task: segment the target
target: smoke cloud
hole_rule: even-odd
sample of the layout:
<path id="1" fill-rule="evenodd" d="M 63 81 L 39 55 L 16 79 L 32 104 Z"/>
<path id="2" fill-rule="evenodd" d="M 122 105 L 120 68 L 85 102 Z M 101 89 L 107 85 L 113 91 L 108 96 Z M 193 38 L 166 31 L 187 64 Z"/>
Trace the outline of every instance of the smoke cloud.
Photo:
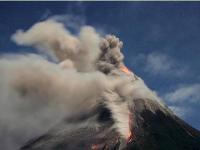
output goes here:
<path id="1" fill-rule="evenodd" d="M 0 128 L 1 148 L 7 150 L 15 149 L 20 146 L 29 139 L 43 133 L 59 121 L 70 116 L 76 116 L 88 112 L 103 102 L 112 112 L 113 118 L 116 122 L 114 126 L 124 138 L 128 135 L 129 129 L 128 121 L 129 105 L 133 99 L 149 97 L 153 99 L 157 99 L 145 85 L 141 79 L 132 74 L 126 74 L 119 68 L 124 66 L 123 61 L 124 57 L 121 50 L 123 44 L 118 38 L 113 35 L 107 35 L 105 38 L 100 36 L 92 26 L 82 26 L 78 34 L 75 35 L 65 28 L 63 24 L 54 20 L 48 20 L 34 24 L 28 31 L 18 30 L 12 37 L 13 41 L 20 45 L 27 46 L 32 46 L 41 52 L 53 58 L 55 61 L 50 61 L 40 55 L 32 54 L 24 54 L 3 55 L 0 59 L 0 70 L 1 74 L 0 81 Z"/>
<path id="2" fill-rule="evenodd" d="M 113 35 L 108 35 L 101 41 L 100 45 L 101 51 L 102 51 L 100 57 L 99 55 L 99 60 L 97 64 L 99 70 L 100 70 L 105 73 L 110 73 L 114 70 L 119 69 L 120 65 L 124 64 L 123 63 L 123 59 L 124 57 L 120 50 L 122 49 L 123 44 L 118 38 Z"/>
<path id="3" fill-rule="evenodd" d="M 109 87 L 107 80 L 103 74 L 99 72 L 83 73 L 79 73 L 73 69 L 63 69 L 58 65 L 52 63 L 37 55 L 22 55 L 20 56 L 15 56 L 0 59 L 0 70 L 1 74 L 0 83 L 0 116 L 1 124 L 0 122 L 1 138 L 1 148 L 8 149 L 14 149 L 28 139 L 27 137 L 32 137 L 42 133 L 59 121 L 65 117 L 79 115 L 85 113 L 97 105 L 101 92 L 105 90 Z"/>
<path id="4" fill-rule="evenodd" d="M 12 38 L 17 44 L 22 45 L 29 46 L 33 46 L 43 51 L 44 52 L 49 54 L 55 58 L 57 58 L 59 62 L 64 61 L 62 60 L 70 59 L 74 64 L 78 71 L 85 71 L 94 70 L 94 63 L 98 56 L 100 52 L 99 45 L 100 41 L 100 37 L 93 27 L 87 26 L 85 26 L 81 27 L 79 34 L 77 36 L 73 35 L 66 29 L 62 23 L 57 22 L 53 20 L 49 20 L 37 23 L 34 25 L 28 30 L 27 31 L 19 30 L 12 36 Z"/>

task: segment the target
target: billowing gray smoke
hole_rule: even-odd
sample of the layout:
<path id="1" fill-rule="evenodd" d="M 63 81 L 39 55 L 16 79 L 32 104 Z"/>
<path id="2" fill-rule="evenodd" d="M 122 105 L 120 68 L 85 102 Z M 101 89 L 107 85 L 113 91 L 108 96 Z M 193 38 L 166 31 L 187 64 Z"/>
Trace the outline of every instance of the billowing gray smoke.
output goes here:
<path id="1" fill-rule="evenodd" d="M 113 71 L 114 70 L 119 69 L 120 65 L 124 64 L 123 63 L 123 59 L 124 57 L 120 50 L 121 50 L 123 44 L 118 38 L 113 35 L 108 35 L 101 41 L 100 45 L 101 53 L 98 60 L 97 65 L 98 69 L 105 73 L 109 73 Z"/>
<path id="2" fill-rule="evenodd" d="M 58 65 L 50 62 L 36 55 L 22 55 L 20 56 L 13 56 L 10 58 L 2 58 L 0 61 L 0 70 L 1 74 L 0 81 L 0 126 L 1 148 L 8 149 L 14 149 L 16 146 L 14 142 L 19 146 L 21 144 L 31 136 L 34 136 L 42 133 L 51 126 L 59 121 L 64 117 L 84 113 L 92 107 L 96 105 L 98 99 L 103 91 L 110 86 L 106 82 L 106 78 L 101 72 L 80 73 L 72 69 L 63 69 Z"/>
<path id="3" fill-rule="evenodd" d="M 123 138 L 127 136 L 129 131 L 128 118 L 129 109 L 128 111 L 129 100 L 146 96 L 150 98 L 155 96 L 148 89 L 140 79 L 136 80 L 135 76 L 126 74 L 119 69 L 123 64 L 123 54 L 121 53 L 122 43 L 118 38 L 112 35 L 108 35 L 104 38 L 99 35 L 93 27 L 87 26 L 80 27 L 80 32 L 76 35 L 71 34 L 64 26 L 63 24 L 52 20 L 48 20 L 34 24 L 28 31 L 19 30 L 12 36 L 12 40 L 21 45 L 28 46 L 32 46 L 39 50 L 40 55 L 32 54 L 22 54 L 2 55 L 0 61 L 0 70 L 1 74 L 0 81 L 0 136 L 1 140 L 0 144 L 2 149 L 15 149 L 23 144 L 22 143 L 35 136 L 41 134 L 63 118 L 71 116 L 76 116 L 89 111 L 100 103 L 105 103 L 108 108 L 112 111 L 113 117 L 116 122 L 115 126 Z M 55 61 L 49 61 L 44 55 L 51 57 Z"/>
<path id="4" fill-rule="evenodd" d="M 73 35 L 66 29 L 65 29 L 63 24 L 52 20 L 48 20 L 46 21 L 40 22 L 33 25 L 30 29 L 25 32 L 21 30 L 18 30 L 12 37 L 12 38 L 17 44 L 22 45 L 29 46 L 33 46 L 47 54 L 53 55 L 56 60 L 57 58 L 59 62 L 61 62 L 65 60 L 70 60 L 78 71 L 89 71 L 94 70 L 94 62 L 97 58 L 99 55 L 100 51 L 99 46 L 100 40 L 101 40 L 99 35 L 95 30 L 94 28 L 89 26 L 82 26 L 78 35 Z"/>

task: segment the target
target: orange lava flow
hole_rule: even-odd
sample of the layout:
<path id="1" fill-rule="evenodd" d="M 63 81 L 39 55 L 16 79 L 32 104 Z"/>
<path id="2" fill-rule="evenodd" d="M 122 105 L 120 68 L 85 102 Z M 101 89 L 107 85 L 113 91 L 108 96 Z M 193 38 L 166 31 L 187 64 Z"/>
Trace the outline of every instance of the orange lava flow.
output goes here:
<path id="1" fill-rule="evenodd" d="M 133 141 L 134 139 L 134 137 L 131 131 L 130 131 L 128 136 L 127 139 L 127 144 Z"/>
<path id="2" fill-rule="evenodd" d="M 122 64 L 123 65 L 120 65 L 119 69 L 123 72 L 129 75 L 133 74 L 126 66 Z"/>
<path id="3" fill-rule="evenodd" d="M 101 144 L 95 144 L 91 146 L 91 150 L 98 150 L 102 149 L 103 145 Z"/>
<path id="4" fill-rule="evenodd" d="M 134 140 L 134 136 L 132 130 L 131 132 L 133 117 L 132 119 L 132 115 L 133 114 L 129 113 L 129 134 L 127 136 L 127 144 L 133 141 Z"/>

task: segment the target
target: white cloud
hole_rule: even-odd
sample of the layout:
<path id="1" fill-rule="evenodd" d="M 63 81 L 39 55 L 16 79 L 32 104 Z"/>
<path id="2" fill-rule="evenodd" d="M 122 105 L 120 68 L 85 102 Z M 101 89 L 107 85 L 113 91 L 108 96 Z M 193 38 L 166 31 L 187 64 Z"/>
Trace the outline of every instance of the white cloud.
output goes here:
<path id="1" fill-rule="evenodd" d="M 169 102 L 173 103 L 188 102 L 194 102 L 192 103 L 200 102 L 200 84 L 192 84 L 190 85 L 183 85 L 182 87 L 178 88 L 171 92 L 165 95 L 164 98 L 166 100 Z"/>
<path id="2" fill-rule="evenodd" d="M 40 18 L 40 20 L 45 20 L 46 19 L 51 15 L 52 15 L 51 11 L 48 9 L 47 8 Z"/>
<path id="3" fill-rule="evenodd" d="M 38 21 L 50 20 L 54 20 L 54 21 L 63 23 L 67 28 L 73 31 L 78 32 L 81 27 L 85 25 L 86 25 L 85 6 L 81 1 L 73 4 L 73 8 L 71 5 L 67 5 L 65 12 L 61 14 L 55 14 L 50 11 L 52 10 L 46 9 L 44 12 L 41 16 L 40 20 Z"/>
<path id="4" fill-rule="evenodd" d="M 134 62 L 135 63 L 143 68 L 144 71 L 153 75 L 161 75 L 165 77 L 168 76 L 178 76 L 185 75 L 187 71 L 187 68 L 184 66 L 182 66 L 172 58 L 169 55 L 160 53 L 158 52 L 151 52 L 153 53 L 145 54 L 139 54 L 136 58 Z"/>
<path id="5" fill-rule="evenodd" d="M 79 15 L 67 14 L 64 14 L 60 15 L 55 15 L 48 18 L 48 19 L 53 20 L 59 22 L 61 22 L 68 28 L 76 30 L 79 30 L 81 27 L 82 26 L 86 24 L 85 21 L 85 16 L 83 15 Z"/>
<path id="6" fill-rule="evenodd" d="M 145 70 L 149 72 L 151 72 L 156 74 L 159 73 L 157 74 L 164 72 L 166 72 L 170 71 L 170 70 L 173 66 L 173 64 L 169 57 L 166 55 L 158 53 L 151 53 L 147 55 L 146 58 L 146 65 Z"/>
<path id="7" fill-rule="evenodd" d="M 190 114 L 191 110 L 190 108 L 187 108 L 179 106 L 169 106 L 170 109 L 178 116 L 182 118 L 186 118 L 186 116 Z"/>
<path id="8" fill-rule="evenodd" d="M 200 83 L 196 83 L 196 84 L 181 85 L 181 86 L 174 88 L 175 89 L 166 94 L 162 96 L 165 101 L 168 105 L 169 107 L 176 115 L 185 120 L 185 119 L 187 120 L 192 116 L 199 113 L 199 109 L 198 108 L 200 105 Z M 196 118 L 199 119 L 199 117 Z"/>

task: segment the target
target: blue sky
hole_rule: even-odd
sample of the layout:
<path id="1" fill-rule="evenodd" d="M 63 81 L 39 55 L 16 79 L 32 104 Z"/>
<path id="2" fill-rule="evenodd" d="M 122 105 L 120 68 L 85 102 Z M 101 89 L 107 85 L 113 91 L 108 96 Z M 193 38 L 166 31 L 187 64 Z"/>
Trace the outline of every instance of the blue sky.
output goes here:
<path id="1" fill-rule="evenodd" d="M 93 26 L 101 33 L 109 33 L 117 35 L 124 43 L 123 52 L 125 56 L 125 62 L 127 66 L 144 79 L 148 86 L 155 91 L 163 98 L 166 103 L 177 115 L 196 128 L 200 129 L 200 72 L 200 4 L 199 2 L 0 2 L 0 54 L 9 53 L 34 52 L 34 49 L 20 46 L 11 41 L 11 36 L 18 29 L 27 29 L 36 22 L 44 20 L 50 17 L 56 17 L 66 24 L 72 31 L 84 24 Z"/>

